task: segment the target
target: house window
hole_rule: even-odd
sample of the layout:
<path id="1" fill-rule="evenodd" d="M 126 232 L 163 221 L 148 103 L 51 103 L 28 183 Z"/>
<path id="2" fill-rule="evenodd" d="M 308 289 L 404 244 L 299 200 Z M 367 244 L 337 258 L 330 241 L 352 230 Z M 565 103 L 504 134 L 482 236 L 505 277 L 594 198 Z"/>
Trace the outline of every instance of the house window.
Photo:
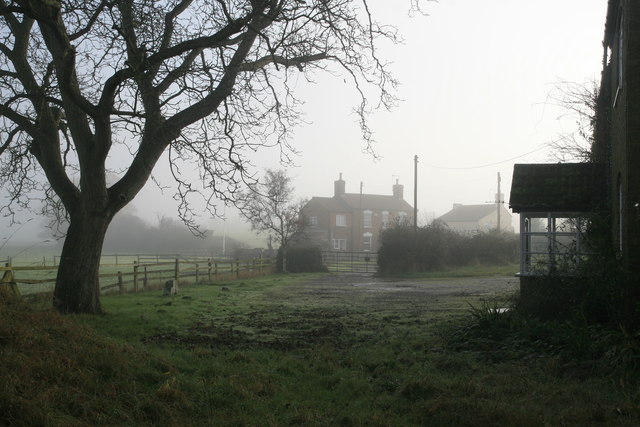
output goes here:
<path id="1" fill-rule="evenodd" d="M 332 239 L 332 244 L 333 250 L 341 251 L 345 251 L 347 242 L 346 239 Z"/>
<path id="2" fill-rule="evenodd" d="M 389 224 L 389 212 L 387 211 L 383 211 L 382 214 L 382 227 L 384 228 L 388 228 Z"/>
<path id="3" fill-rule="evenodd" d="M 372 233 L 367 232 L 363 234 L 363 243 L 362 247 L 363 251 L 371 251 L 372 249 Z"/>
<path id="4" fill-rule="evenodd" d="M 614 108 L 617 104 L 619 95 L 622 89 L 623 82 L 624 68 L 624 26 L 624 16 L 621 14 L 618 24 L 617 52 L 617 72 L 616 76 L 617 82 L 617 86 L 615 95 L 614 100 Z"/>
<path id="5" fill-rule="evenodd" d="M 364 212 L 363 210 L 363 227 L 366 228 L 372 228 L 372 224 L 373 212 L 369 210 L 365 210 Z"/>
<path id="6" fill-rule="evenodd" d="M 408 216 L 406 212 L 399 212 L 398 215 L 398 224 L 400 225 L 404 225 L 408 223 Z"/>
<path id="7" fill-rule="evenodd" d="M 313 228 L 317 227 L 318 225 L 318 217 L 316 216 L 310 216 L 308 225 Z"/>
<path id="8" fill-rule="evenodd" d="M 618 249 L 621 254 L 623 250 L 624 224 L 624 196 L 622 188 L 622 182 L 620 173 L 618 173 L 617 182 L 617 197 L 618 207 L 617 205 L 618 215 Z"/>
<path id="9" fill-rule="evenodd" d="M 554 273 L 559 274 L 568 274 L 575 273 L 576 269 L 588 256 L 584 243 L 584 233 L 586 226 L 586 220 L 576 215 L 549 213 L 521 213 L 521 275 L 530 275 Z"/>
<path id="10" fill-rule="evenodd" d="M 336 226 L 339 227 L 346 227 L 347 225 L 347 220 L 346 215 L 342 214 L 337 214 L 336 217 Z"/>

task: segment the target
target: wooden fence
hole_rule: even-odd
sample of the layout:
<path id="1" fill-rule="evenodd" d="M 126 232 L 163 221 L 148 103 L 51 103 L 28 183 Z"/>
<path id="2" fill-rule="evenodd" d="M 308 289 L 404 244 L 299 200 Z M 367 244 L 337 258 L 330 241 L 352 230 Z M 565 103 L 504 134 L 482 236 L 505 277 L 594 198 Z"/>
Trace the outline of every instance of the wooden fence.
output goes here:
<path id="1" fill-rule="evenodd" d="M 176 258 L 174 260 L 159 262 L 140 262 L 136 260 L 131 263 L 123 264 L 101 264 L 99 277 L 101 294 L 115 293 L 138 292 L 162 287 L 165 281 L 173 279 L 182 284 L 212 283 L 218 280 L 227 280 L 233 278 L 270 274 L 275 271 L 275 258 L 259 258 L 247 260 L 218 260 L 209 258 L 188 260 Z M 10 263 L 6 263 L 4 267 L 0 267 L 0 278 L 4 275 L 10 276 L 22 294 L 44 293 L 53 291 L 58 266 L 14 266 Z"/>

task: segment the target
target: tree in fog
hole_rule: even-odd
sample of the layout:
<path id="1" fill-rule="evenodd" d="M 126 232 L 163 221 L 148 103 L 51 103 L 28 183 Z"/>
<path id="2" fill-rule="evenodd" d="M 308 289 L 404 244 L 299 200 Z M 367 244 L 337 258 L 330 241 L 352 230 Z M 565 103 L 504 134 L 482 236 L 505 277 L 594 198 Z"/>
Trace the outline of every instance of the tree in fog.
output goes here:
<path id="1" fill-rule="evenodd" d="M 342 72 L 360 99 L 355 109 L 367 148 L 371 140 L 366 117 L 372 105 L 391 106 L 395 84 L 375 48 L 381 39 L 396 41 L 395 29 L 377 24 L 366 0 L 0 0 L 0 184 L 9 197 L 2 213 L 13 216 L 17 209 L 26 207 L 36 198 L 46 200 L 45 212 L 68 223 L 54 293 L 54 306 L 61 312 L 100 313 L 98 270 L 105 233 L 114 216 L 138 194 L 165 153 L 176 181 L 180 217 L 193 225 L 192 197 L 200 195 L 213 214 L 216 198 L 232 203 L 242 181 L 251 181 L 245 156 L 264 146 L 279 146 L 284 156 L 291 152 L 288 139 L 291 128 L 300 121 L 299 103 L 291 90 L 299 77 L 312 80 L 317 71 Z M 193 182 L 181 171 L 199 169 L 199 182 Z M 110 186 L 105 179 L 109 171 L 119 178 Z"/>
<path id="2" fill-rule="evenodd" d="M 596 114 L 599 98 L 599 88 L 598 83 L 594 81 L 584 84 L 563 81 L 557 84 L 549 97 L 558 106 L 564 110 L 561 116 L 575 119 L 575 127 L 574 131 L 562 135 L 556 140 L 548 144 L 552 151 L 552 155 L 560 162 L 574 161 L 587 162 L 592 159 L 592 146 L 595 140 Z"/>
<path id="3" fill-rule="evenodd" d="M 295 201 L 291 179 L 284 170 L 277 170 L 267 169 L 263 179 L 250 186 L 249 190 L 241 193 L 237 205 L 241 214 L 251 225 L 252 230 L 262 233 L 267 233 L 279 244 L 282 255 L 282 270 L 287 273 L 287 252 L 293 239 L 300 236 L 304 229 L 304 218 L 301 212 L 306 200 Z"/>

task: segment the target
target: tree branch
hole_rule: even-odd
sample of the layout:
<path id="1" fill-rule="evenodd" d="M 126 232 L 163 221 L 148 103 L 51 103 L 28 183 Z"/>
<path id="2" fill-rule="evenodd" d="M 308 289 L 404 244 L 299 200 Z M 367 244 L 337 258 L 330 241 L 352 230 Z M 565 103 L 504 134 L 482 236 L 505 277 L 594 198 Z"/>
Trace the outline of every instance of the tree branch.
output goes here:
<path id="1" fill-rule="evenodd" d="M 299 71 L 303 71 L 304 65 L 311 62 L 315 62 L 327 59 L 330 57 L 325 53 L 319 53 L 311 55 L 305 55 L 292 58 L 287 58 L 280 55 L 271 55 L 265 56 L 255 61 L 243 63 L 237 67 L 239 72 L 251 72 L 256 71 L 270 64 L 281 65 L 287 68 L 290 67 L 296 67 Z"/>

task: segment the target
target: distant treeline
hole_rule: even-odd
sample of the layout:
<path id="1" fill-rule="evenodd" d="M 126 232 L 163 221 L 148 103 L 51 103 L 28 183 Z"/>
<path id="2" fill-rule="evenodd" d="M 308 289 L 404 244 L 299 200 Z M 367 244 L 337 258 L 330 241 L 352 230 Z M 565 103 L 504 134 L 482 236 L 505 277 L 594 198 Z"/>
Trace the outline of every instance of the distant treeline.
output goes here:
<path id="1" fill-rule="evenodd" d="M 211 230 L 205 230 L 204 237 L 195 236 L 178 220 L 166 217 L 159 218 L 157 225 L 152 225 L 135 215 L 126 213 L 115 217 L 106 235 L 103 250 L 107 252 L 125 252 L 136 253 L 140 252 L 177 253 L 213 253 L 217 255 L 222 254 L 223 242 L 223 235 L 214 234 Z M 249 245 L 227 236 L 224 239 L 225 251 L 228 256 L 235 256 L 235 252 L 241 249 L 246 249 Z"/>
<path id="2" fill-rule="evenodd" d="M 518 237 L 513 233 L 495 231 L 466 235 L 460 234 L 452 230 L 442 223 L 436 221 L 427 226 L 420 227 L 415 231 L 413 227 L 401 225 L 385 230 L 381 233 L 381 247 L 378 253 L 379 274 L 391 274 L 434 271 L 450 268 L 477 264 L 490 265 L 500 265 L 517 262 L 519 254 L 518 247 Z"/>

